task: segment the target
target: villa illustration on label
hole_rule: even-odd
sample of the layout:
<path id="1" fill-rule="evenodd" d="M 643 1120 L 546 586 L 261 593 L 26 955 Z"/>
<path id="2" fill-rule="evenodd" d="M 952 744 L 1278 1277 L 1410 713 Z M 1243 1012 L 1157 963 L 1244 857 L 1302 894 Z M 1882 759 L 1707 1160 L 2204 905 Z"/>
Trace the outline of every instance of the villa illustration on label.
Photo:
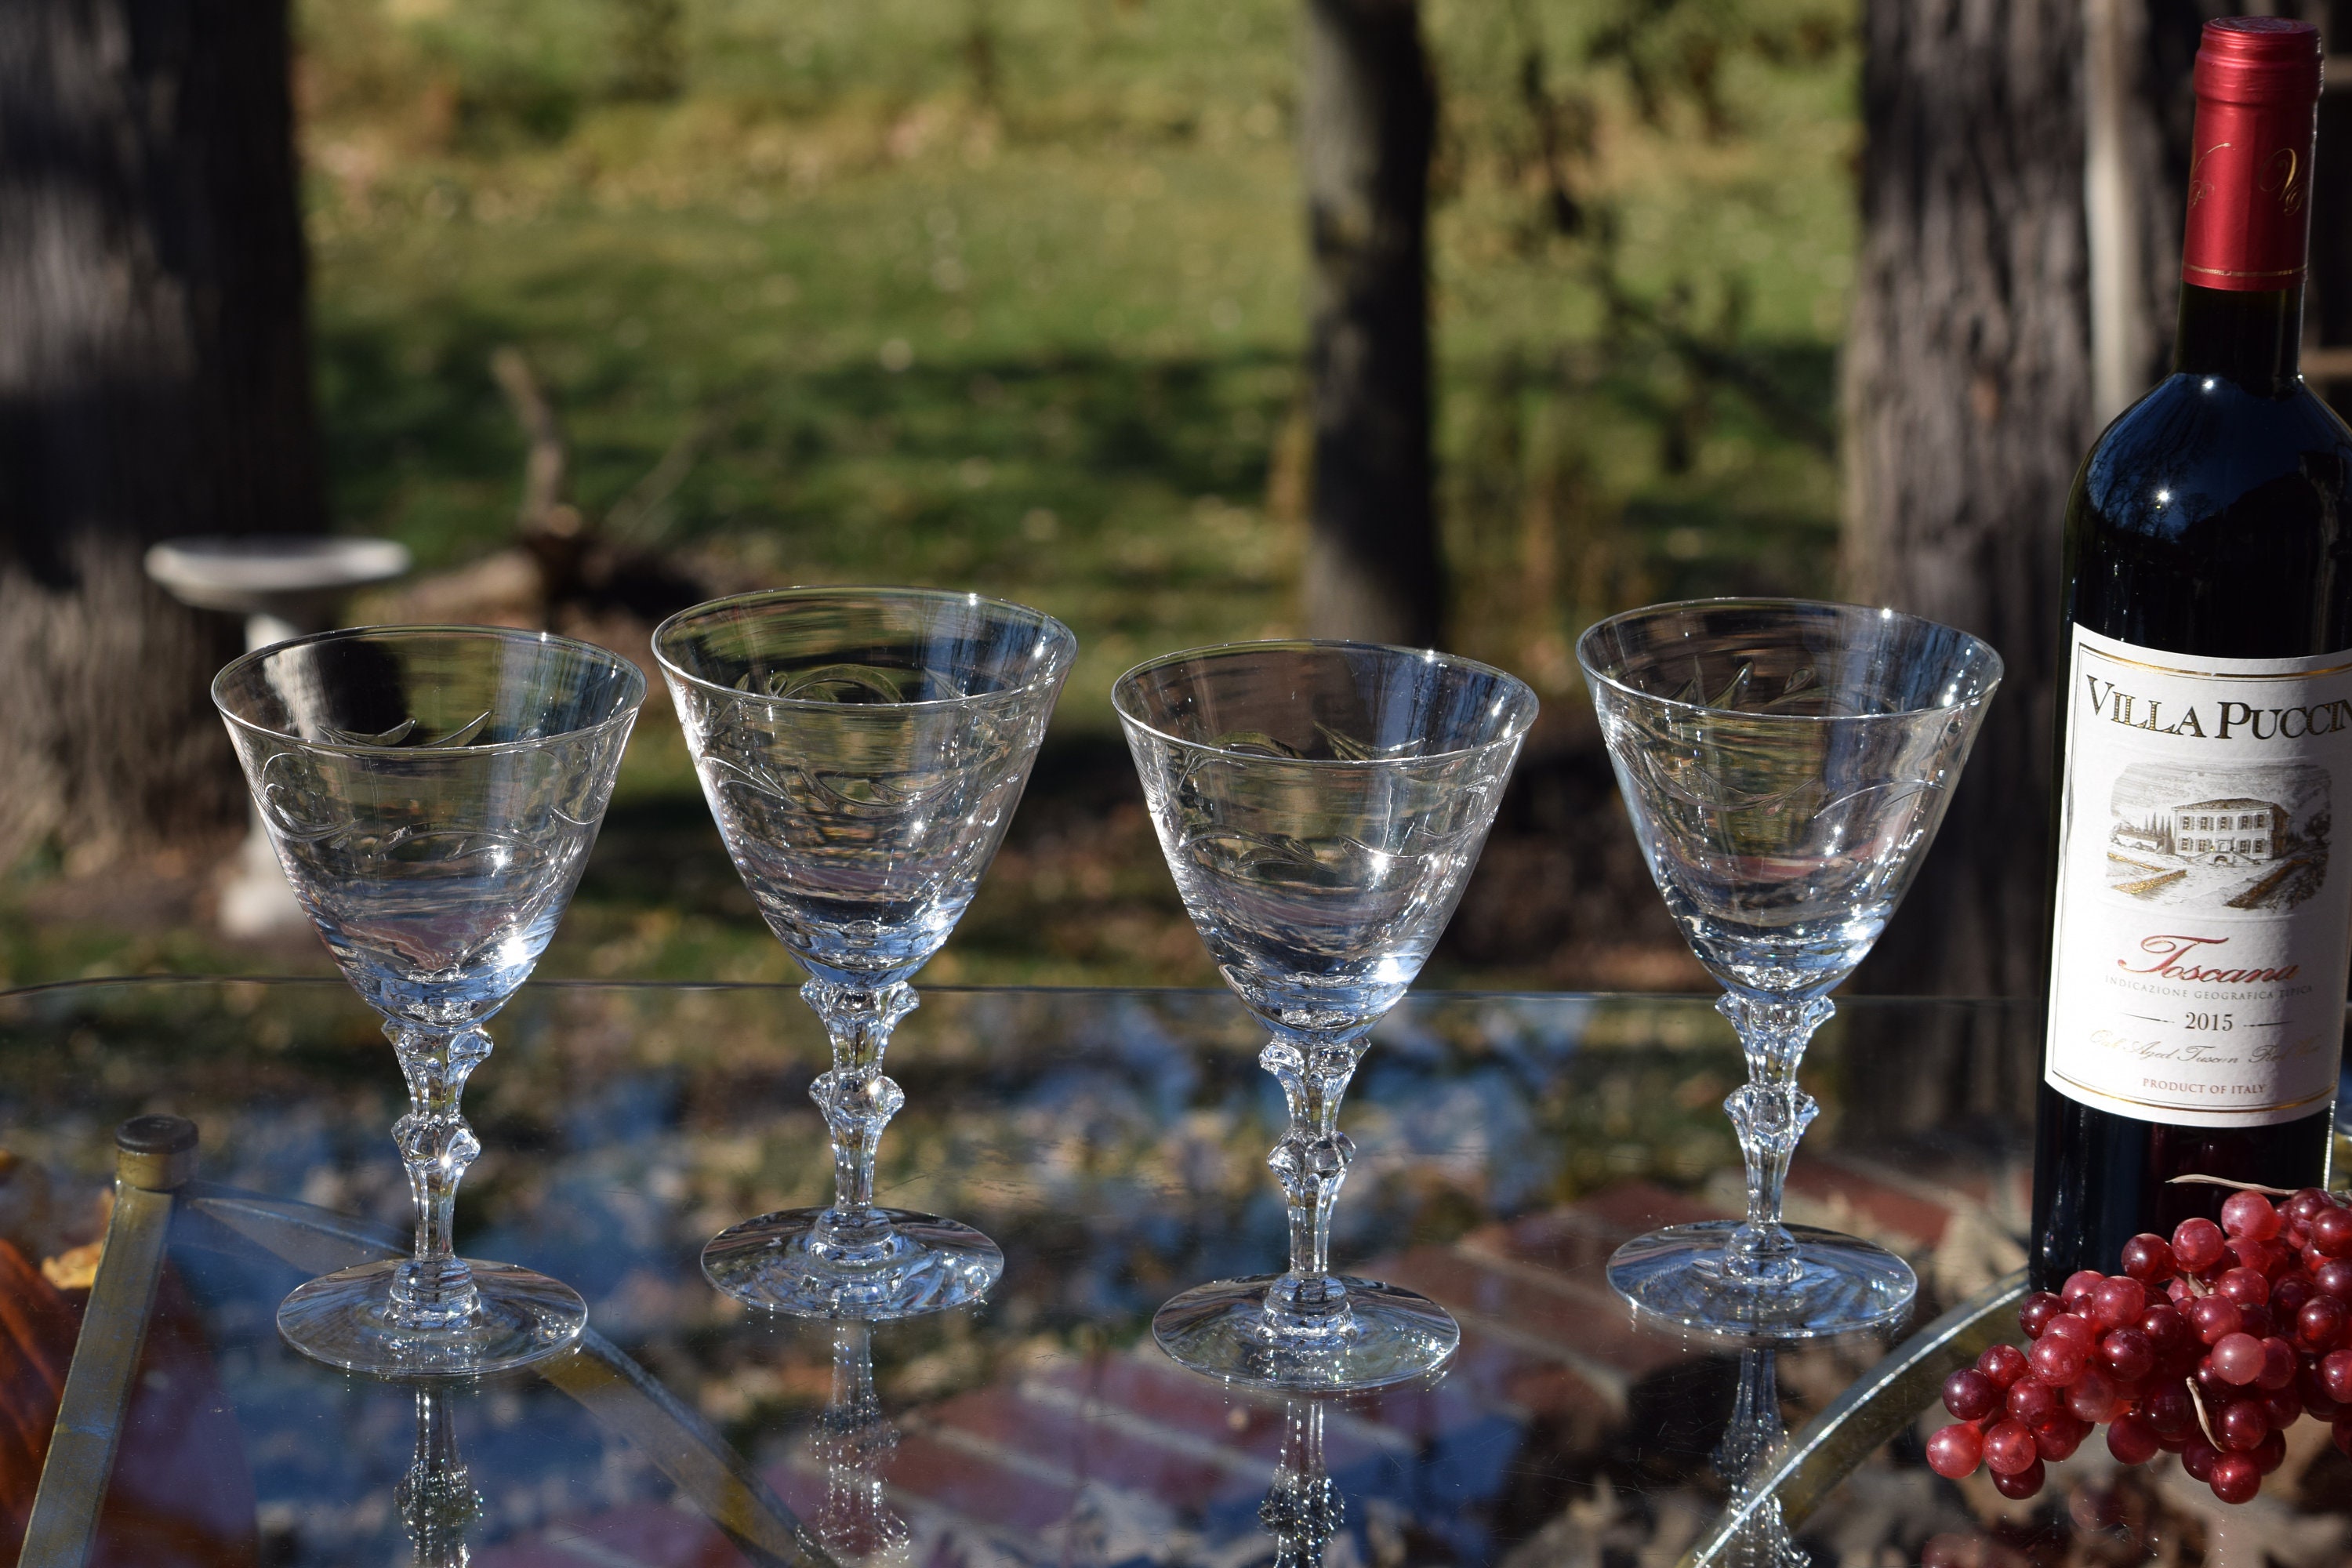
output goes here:
<path id="1" fill-rule="evenodd" d="M 2200 768 L 2140 763 L 2125 768 L 2116 780 L 2110 802 L 2112 824 L 2106 847 L 2106 887 L 2151 905 L 2252 910 L 2286 910 L 2318 893 L 2326 879 L 2332 819 L 2330 774 L 2324 768 L 2298 763 Z"/>

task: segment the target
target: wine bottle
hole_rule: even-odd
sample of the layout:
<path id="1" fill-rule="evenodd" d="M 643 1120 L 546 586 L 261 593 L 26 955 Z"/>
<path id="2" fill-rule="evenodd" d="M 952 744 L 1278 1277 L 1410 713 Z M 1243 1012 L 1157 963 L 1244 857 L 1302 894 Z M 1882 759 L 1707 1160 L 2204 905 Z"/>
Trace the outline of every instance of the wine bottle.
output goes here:
<path id="1" fill-rule="evenodd" d="M 2102 434 L 2077 475 L 2065 520 L 2049 1016 L 2036 1142 L 2032 1268 L 2045 1288 L 2082 1267 L 2114 1272 L 2126 1238 L 2217 1210 L 2227 1189 L 2173 1181 L 2196 1173 L 2293 1188 L 2325 1181 L 2342 1049 L 2352 891 L 2352 845 L 2333 854 L 2333 820 L 2352 812 L 2352 434 L 2301 382 L 2297 363 L 2321 49 L 2315 28 L 2280 17 L 2235 17 L 2206 24 L 2193 73 L 2197 100 L 2174 372 Z"/>

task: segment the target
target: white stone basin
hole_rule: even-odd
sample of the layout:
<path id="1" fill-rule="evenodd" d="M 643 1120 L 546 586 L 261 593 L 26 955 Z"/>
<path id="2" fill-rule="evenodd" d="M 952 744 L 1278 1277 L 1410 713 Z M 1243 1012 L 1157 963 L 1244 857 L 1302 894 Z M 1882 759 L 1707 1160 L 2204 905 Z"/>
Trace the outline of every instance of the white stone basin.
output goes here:
<path id="1" fill-rule="evenodd" d="M 197 607 L 246 615 L 268 615 L 299 624 L 312 617 L 303 613 L 353 590 L 397 578 L 407 572 L 412 562 L 406 547 L 390 540 L 334 536 L 264 534 L 236 537 L 187 537 L 152 545 L 143 558 L 148 575 L 183 602 Z"/>

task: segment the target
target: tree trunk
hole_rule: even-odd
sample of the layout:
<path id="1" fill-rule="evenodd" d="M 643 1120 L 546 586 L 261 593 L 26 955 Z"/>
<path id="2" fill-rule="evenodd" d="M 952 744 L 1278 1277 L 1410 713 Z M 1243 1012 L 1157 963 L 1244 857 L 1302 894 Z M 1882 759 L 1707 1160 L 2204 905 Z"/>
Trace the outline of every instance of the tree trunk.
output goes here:
<path id="1" fill-rule="evenodd" d="M 1301 152 L 1311 248 L 1309 376 L 1315 453 L 1304 589 L 1306 620 L 1311 634 L 1427 647 L 1438 640 L 1444 597 L 1433 501 L 1426 233 L 1428 174 L 1435 121 L 1435 92 L 1421 43 L 1417 0 L 1307 0 Z"/>
<path id="2" fill-rule="evenodd" d="M 1864 21 L 1863 236 L 1854 313 L 1843 368 L 1848 486 L 1845 544 L 1851 593 L 1973 631 L 1999 648 L 2008 670 L 1927 865 L 1864 974 L 1874 990 L 2035 996 L 2042 985 L 2059 536 L 2069 482 L 2094 433 L 2084 236 L 2082 0 L 1869 0 Z"/>
<path id="3" fill-rule="evenodd" d="M 8 0 L 0 6 L 0 867 L 47 837 L 82 868 L 237 824 L 244 792 L 205 689 L 214 670 L 242 646 L 231 618 L 184 609 L 144 578 L 141 555 L 151 542 L 179 534 L 317 531 L 323 521 L 304 318 L 305 283 L 290 135 L 288 24 L 283 0 Z"/>

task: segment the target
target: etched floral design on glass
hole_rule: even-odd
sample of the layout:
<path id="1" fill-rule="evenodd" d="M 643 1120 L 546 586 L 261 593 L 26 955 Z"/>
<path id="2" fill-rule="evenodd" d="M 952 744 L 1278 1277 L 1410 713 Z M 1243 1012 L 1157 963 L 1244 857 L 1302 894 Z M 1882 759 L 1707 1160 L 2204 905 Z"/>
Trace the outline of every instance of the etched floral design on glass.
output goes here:
<path id="1" fill-rule="evenodd" d="M 1757 1340 L 1804 1339 L 1882 1326 L 1907 1313 L 1916 1281 L 1901 1258 L 1855 1237 L 1781 1222 L 1782 1194 L 1790 1159 L 1818 1108 L 1795 1079 L 1806 1043 L 1835 1009 L 1826 994 L 1850 975 L 1883 931 L 1930 846 L 2003 667 L 1991 647 L 1968 634 L 1889 610 L 1802 601 L 1728 599 L 1660 605 L 1616 616 L 1588 630 L 1578 647 L 1620 786 L 1654 881 L 1696 955 L 1727 990 L 1717 1005 L 1738 1032 L 1750 1078 L 1725 1101 L 1748 1163 L 1747 1218 L 1668 1227 L 1624 1244 L 1610 1263 L 1611 1283 L 1638 1308 L 1690 1328 Z"/>
<path id="2" fill-rule="evenodd" d="M 801 993 L 827 1027 L 834 1062 L 810 1089 L 832 1132 L 836 1193 L 831 1205 L 774 1213 L 730 1228 L 704 1250 L 704 1272 L 720 1290 L 771 1311 L 878 1321 L 942 1309 L 983 1296 L 1003 1266 L 996 1246 L 968 1225 L 874 1203 L 876 1163 L 882 1132 L 905 1099 L 882 1065 L 893 1028 L 918 1003 L 908 979 L 940 948 L 971 900 L 1013 816 L 1076 645 L 1066 626 L 1039 612 L 979 595 L 909 589 L 793 589 L 715 601 L 667 620 L 653 639 L 722 839 L 765 921 L 810 975 Z"/>
<path id="3" fill-rule="evenodd" d="M 1287 1199 L 1292 1261 L 1282 1274 L 1197 1286 L 1161 1307 L 1153 1322 L 1158 1342 L 1181 1363 L 1231 1381 L 1295 1390 L 1368 1389 L 1421 1376 L 1446 1362 L 1458 1343 L 1459 1328 L 1435 1303 L 1402 1289 L 1330 1272 L 1330 1219 L 1354 1147 L 1337 1124 L 1340 1104 L 1375 1024 L 1407 990 L 1449 920 L 1493 819 L 1506 779 L 1538 706 L 1530 689 L 1501 670 L 1432 652 L 1345 643 L 1256 643 L 1177 653 L 1129 670 L 1113 694 L 1164 853 L 1190 916 L 1228 984 L 1272 1034 L 1259 1062 L 1284 1088 L 1290 1125 L 1268 1162 Z"/>
<path id="4" fill-rule="evenodd" d="M 394 1378 L 475 1375 L 526 1364 L 565 1348 L 585 1324 L 585 1307 L 571 1288 L 523 1268 L 457 1258 L 452 1237 L 457 1187 L 481 1147 L 458 1109 L 466 1080 L 491 1051 L 485 1025 L 530 973 L 568 904 L 598 830 L 646 682 L 635 667 L 603 648 L 542 634 L 489 628 L 392 628 L 335 632 L 275 645 L 232 662 L 212 687 L 268 832 L 293 889 L 350 984 L 384 1019 L 410 1091 L 410 1110 L 394 1126 L 417 1211 L 414 1257 L 343 1270 L 302 1286 L 280 1306 L 280 1331 L 305 1354 L 350 1369 Z"/>

